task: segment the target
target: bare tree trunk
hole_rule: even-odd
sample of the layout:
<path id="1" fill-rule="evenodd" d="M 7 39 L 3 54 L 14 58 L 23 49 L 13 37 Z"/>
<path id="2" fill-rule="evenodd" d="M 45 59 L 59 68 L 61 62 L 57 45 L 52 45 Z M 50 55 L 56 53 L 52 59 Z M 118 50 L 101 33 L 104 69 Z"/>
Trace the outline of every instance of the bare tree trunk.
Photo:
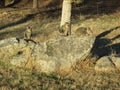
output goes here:
<path id="1" fill-rule="evenodd" d="M 33 0 L 33 8 L 38 8 L 38 0 Z"/>
<path id="2" fill-rule="evenodd" d="M 60 22 L 60 27 L 62 27 L 66 22 L 70 24 L 71 22 L 71 9 L 72 5 L 71 4 L 71 0 L 63 0 L 62 12 L 61 23 Z"/>
<path id="3" fill-rule="evenodd" d="M 73 0 L 63 0 L 62 11 L 61 21 L 60 26 L 60 33 L 61 31 L 64 32 L 65 35 L 71 35 L 71 13 L 72 3 L 71 5 L 72 1 Z"/>

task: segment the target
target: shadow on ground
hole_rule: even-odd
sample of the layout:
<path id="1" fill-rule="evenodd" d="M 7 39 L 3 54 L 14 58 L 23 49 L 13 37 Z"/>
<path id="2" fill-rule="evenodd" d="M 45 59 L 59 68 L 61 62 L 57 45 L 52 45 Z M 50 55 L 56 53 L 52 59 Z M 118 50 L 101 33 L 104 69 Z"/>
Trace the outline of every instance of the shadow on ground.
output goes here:
<path id="1" fill-rule="evenodd" d="M 6 27 L 11 27 L 16 25 L 24 23 L 32 19 L 32 17 L 33 19 L 36 14 L 29 14 L 27 15 L 23 18 L 16 22 L 9 23 L 3 26 L 0 26 L 0 30 L 3 29 L 8 28 Z"/>
<path id="2" fill-rule="evenodd" d="M 74 5 L 72 6 L 76 9 L 72 12 L 74 12 L 74 14 L 85 14 L 83 15 L 90 14 L 94 15 L 99 14 L 107 14 L 115 12 L 116 10 L 120 8 L 120 1 L 118 0 L 84 0 L 84 2 L 80 4 Z"/>
<path id="3" fill-rule="evenodd" d="M 120 54 L 120 43 L 112 44 L 111 44 L 113 40 L 120 38 L 120 35 L 117 36 L 111 39 L 105 38 L 103 37 L 115 30 L 119 28 L 120 28 L 120 26 L 117 27 L 113 28 L 102 33 L 97 36 L 95 41 L 93 47 L 92 51 L 91 51 L 93 55 L 97 55 L 100 59 L 100 57 L 112 54 L 114 52 L 118 57 Z"/>

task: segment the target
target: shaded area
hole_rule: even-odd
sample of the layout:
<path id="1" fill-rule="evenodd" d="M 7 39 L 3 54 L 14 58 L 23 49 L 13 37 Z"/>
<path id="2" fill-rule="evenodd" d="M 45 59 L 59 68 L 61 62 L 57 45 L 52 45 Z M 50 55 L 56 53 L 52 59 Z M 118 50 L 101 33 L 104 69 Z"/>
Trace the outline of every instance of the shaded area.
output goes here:
<path id="1" fill-rule="evenodd" d="M 92 14 L 93 17 L 95 15 L 108 14 L 115 12 L 118 10 L 120 10 L 120 1 L 118 0 L 112 1 L 114 0 L 83 0 L 85 1 L 79 4 L 73 4 L 72 9 L 72 18 L 75 19 L 79 19 L 77 18 L 81 15 L 90 15 L 90 16 L 85 17 L 85 19 L 87 19 L 91 17 Z M 57 7 L 57 4 L 55 5 L 50 4 L 46 6 L 42 6 L 44 7 L 39 9 L 39 11 L 42 13 L 47 13 L 45 14 L 49 15 L 49 17 L 60 17 L 61 15 L 61 6 L 59 7 Z M 54 0 L 53 2 L 55 2 Z M 60 2 L 59 4 L 61 4 Z"/>
<path id="2" fill-rule="evenodd" d="M 59 8 L 57 9 L 54 8 L 52 9 L 45 10 L 43 9 L 35 11 L 37 10 L 33 10 L 33 13 L 25 15 L 23 19 L 23 16 L 20 20 L 16 21 L 12 21 L 11 23 L 3 24 L 0 25 L 0 30 L 10 27 L 18 25 L 26 22 L 31 20 L 35 17 L 39 17 L 39 20 L 41 20 L 45 19 L 46 23 L 47 22 L 49 21 L 46 21 L 47 18 L 51 19 L 55 19 L 59 17 L 57 16 L 62 15 L 59 13 L 61 13 Z M 14 17 L 9 17 L 12 18 Z M 15 10 L 16 10 L 16 9 L 15 8 Z M 18 10 L 19 10 L 19 9 L 18 8 Z"/>
<path id="3" fill-rule="evenodd" d="M 78 16 L 83 15 L 91 15 L 95 16 L 94 15 L 109 14 L 118 11 L 116 10 L 120 10 L 120 1 L 118 0 L 113 1 L 115 0 L 84 0 L 82 3 L 78 4 L 73 4 L 72 9 L 72 18 L 74 18 L 78 19 Z M 56 2 L 54 1 L 50 3 L 46 6 L 41 7 L 43 8 L 39 8 L 39 10 L 41 13 L 45 13 L 51 17 L 60 17 L 61 15 L 61 10 L 62 6 L 61 8 L 62 5 L 59 5 L 61 6 L 57 7 L 58 4 L 53 4 Z M 86 19 L 90 18 L 91 17 L 86 17 Z M 63 3 L 59 2 L 57 3 L 62 4 Z"/>
<path id="4" fill-rule="evenodd" d="M 0 0 L 0 8 L 5 6 L 5 0 Z"/>
<path id="5" fill-rule="evenodd" d="M 111 13 L 115 11 L 120 7 L 120 3 L 119 0 L 114 0 L 116 1 L 110 0 L 93 0 L 87 1 L 89 0 L 84 0 L 84 2 L 80 4 L 77 4 L 73 5 L 72 16 L 72 18 L 77 19 L 78 19 L 78 18 L 81 14 L 86 15 L 90 15 L 90 16 L 85 17 L 85 20 L 91 17 L 91 15 L 95 15 L 98 14 Z M 47 1 L 42 1 L 42 0 L 38 3 L 42 2 L 43 5 L 39 5 L 39 7 L 43 7 L 38 9 L 36 14 L 32 14 L 26 15 L 27 16 L 22 19 L 16 22 L 10 23 L 3 26 L 0 26 L 0 29 L 2 29 L 13 26 L 23 23 L 30 20 L 31 19 L 36 15 L 38 14 L 42 14 L 40 15 L 44 14 L 43 17 L 55 19 L 53 18 L 59 18 L 61 15 L 61 6 L 60 6 L 63 3 L 61 3 L 62 1 L 61 0 L 58 2 L 56 0 L 50 1 L 52 0 L 48 0 L 49 4 L 48 2 L 48 5 L 44 6 L 44 3 L 47 2 Z M 15 0 L 15 2 L 8 7 L 17 7 L 21 8 L 25 7 L 32 6 L 32 0 Z M 60 5 L 59 6 L 60 7 L 57 7 L 59 2 Z M 22 5 L 25 4 L 25 6 Z M 55 3 L 57 2 L 57 4 Z"/>
<path id="6" fill-rule="evenodd" d="M 76 5 L 73 5 L 74 8 L 77 8 L 73 11 L 74 13 L 75 14 L 100 14 L 107 13 L 105 14 L 111 13 L 115 11 L 119 8 L 120 8 L 120 1 L 118 0 L 84 0 L 84 2 L 80 4 Z M 81 12 L 78 12 L 79 11 Z"/>
<path id="7" fill-rule="evenodd" d="M 24 30 L 25 32 L 27 25 L 25 28 L 25 25 L 22 29 L 21 27 L 19 28 L 13 30 L 15 31 L 8 31 L 0 33 L 0 40 L 2 40 L 8 38 L 16 37 L 17 38 L 23 38 L 24 36 Z M 40 31 L 36 31 L 38 32 L 34 32 L 32 33 L 32 37 L 35 37 L 40 34 L 42 35 L 43 33 Z"/>
<path id="8" fill-rule="evenodd" d="M 93 55 L 95 55 L 99 56 L 99 58 L 103 56 L 109 55 L 113 53 L 114 52 L 117 54 L 115 55 L 120 55 L 120 43 L 110 45 L 108 44 L 111 44 L 112 40 L 114 40 L 118 38 L 120 38 L 119 35 L 115 37 L 112 39 L 104 38 L 104 36 L 108 35 L 108 34 L 117 29 L 120 28 L 120 26 L 113 28 L 102 33 L 97 36 L 95 41 L 93 47 L 92 51 L 91 51 Z"/>
<path id="9" fill-rule="evenodd" d="M 73 4 L 73 8 L 72 12 L 73 16 L 76 16 L 81 14 L 86 15 L 94 15 L 107 14 L 115 12 L 116 10 L 120 10 L 120 1 L 118 0 L 84 0 L 82 3 L 78 4 Z M 39 9 L 38 9 L 39 11 L 44 13 L 45 11 L 49 13 L 45 13 L 48 14 L 50 15 L 48 16 L 53 15 L 51 16 L 52 18 L 54 14 L 55 17 L 62 15 L 59 12 L 61 12 L 62 2 L 62 0 L 39 0 Z M 14 0 L 16 1 L 12 4 L 8 6 L 11 7 L 15 7 L 24 8 L 29 7 L 27 8 L 32 8 L 33 5 L 32 0 Z M 58 12 L 58 13 L 57 15 L 56 12 Z"/>
<path id="10" fill-rule="evenodd" d="M 115 39 L 120 38 L 120 35 L 117 35 L 117 36 L 111 39 L 112 40 L 117 40 Z"/>
<path id="11" fill-rule="evenodd" d="M 10 7 L 21 2 L 23 0 L 13 0 L 15 1 L 11 4 L 6 6 L 6 7 Z"/>
<path id="12" fill-rule="evenodd" d="M 39 13 L 36 13 L 42 15 L 43 18 L 50 18 L 55 19 L 60 17 L 61 15 L 61 8 L 56 7 L 53 7 L 49 8 L 40 8 L 36 11 Z"/>
<path id="13" fill-rule="evenodd" d="M 16 22 L 14 22 L 7 24 L 3 26 L 0 26 L 0 30 L 3 29 L 7 28 L 8 27 L 14 26 L 20 24 L 21 24 L 30 20 L 33 18 L 35 18 L 33 17 L 37 14 L 29 14 L 27 15 L 23 18 Z"/>
<path id="14" fill-rule="evenodd" d="M 6 6 L 7 7 L 15 7 L 13 8 L 21 6 L 22 7 L 28 4 L 30 4 L 28 3 L 33 1 L 31 0 L 14 0 L 14 2 L 13 3 Z"/>
<path id="15" fill-rule="evenodd" d="M 18 28 L 13 31 L 8 31 L 0 33 L 0 40 L 13 37 L 22 38 L 23 38 L 24 33 L 23 35 L 23 33 L 26 28 Z"/>
<path id="16" fill-rule="evenodd" d="M 38 0 L 38 7 L 40 8 L 44 8 L 42 7 L 47 8 L 49 8 L 54 6 L 58 6 L 58 7 L 62 4 L 62 0 Z M 16 0 L 18 1 L 14 0 L 16 1 L 12 4 L 8 6 L 13 7 L 20 8 L 23 7 L 21 8 L 26 7 L 32 8 L 33 4 L 33 0 Z"/>

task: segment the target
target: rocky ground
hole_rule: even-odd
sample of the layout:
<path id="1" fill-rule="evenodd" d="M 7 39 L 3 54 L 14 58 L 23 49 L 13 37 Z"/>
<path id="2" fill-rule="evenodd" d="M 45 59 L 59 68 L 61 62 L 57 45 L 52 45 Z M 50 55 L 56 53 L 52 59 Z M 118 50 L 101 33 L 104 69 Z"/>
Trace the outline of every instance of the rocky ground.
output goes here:
<path id="1" fill-rule="evenodd" d="M 119 90 L 120 86 L 119 78 L 120 78 L 119 72 L 119 68 L 109 72 L 98 72 L 102 65 L 104 71 L 104 67 L 108 65 L 107 69 L 115 68 L 114 65 L 116 63 L 108 61 L 108 57 L 104 58 L 102 58 L 100 63 L 99 57 L 100 58 L 106 56 L 107 56 L 120 57 L 120 16 L 120 11 L 118 8 L 115 12 L 98 14 L 93 15 L 89 14 L 85 15 L 81 14 L 81 15 L 78 14 L 73 17 L 72 18 L 72 34 L 74 34 L 75 30 L 80 27 L 90 27 L 92 31 L 92 35 L 96 37 L 91 54 L 88 58 L 82 62 L 77 62 L 75 66 L 72 67 L 72 71 L 68 73 L 64 73 L 64 75 L 59 73 L 54 73 L 50 74 L 40 73 L 34 70 L 34 68 L 23 68 L 14 66 L 10 64 L 6 60 L 6 64 L 2 59 L 0 62 L 0 89 L 5 90 L 20 90 L 18 89 L 26 90 L 30 89 L 31 90 L 47 89 L 56 90 L 56 89 L 61 90 L 67 89 L 68 90 L 75 90 L 79 89 L 84 90 L 89 89 L 91 90 L 96 89 L 100 90 L 105 89 L 114 89 Z M 22 39 L 23 39 L 23 34 L 27 26 L 31 26 L 33 30 L 32 38 L 35 42 L 39 42 L 39 43 L 47 41 L 52 38 L 58 35 L 58 30 L 60 22 L 60 10 L 50 11 L 44 12 L 38 11 L 28 8 L 3 8 L 5 9 L 0 9 L 0 40 L 16 37 Z M 106 63 L 101 65 L 101 62 L 105 59 Z M 114 59 L 111 60 L 114 61 Z M 109 67 L 110 64 L 110 68 Z"/>

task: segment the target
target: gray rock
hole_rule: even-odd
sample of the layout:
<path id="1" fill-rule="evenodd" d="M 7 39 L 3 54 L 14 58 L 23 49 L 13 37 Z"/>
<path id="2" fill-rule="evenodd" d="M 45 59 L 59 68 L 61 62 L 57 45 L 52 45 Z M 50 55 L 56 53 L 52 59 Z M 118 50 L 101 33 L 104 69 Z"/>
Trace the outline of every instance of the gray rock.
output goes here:
<path id="1" fill-rule="evenodd" d="M 95 70 L 98 71 L 109 71 L 117 69 L 120 69 L 120 57 L 109 56 L 105 56 L 101 58 L 100 58 L 97 62 L 95 66 Z"/>
<path id="2" fill-rule="evenodd" d="M 117 69 L 120 69 L 120 57 L 111 57 L 112 60 Z"/>
<path id="3" fill-rule="evenodd" d="M 24 40 L 22 40 L 19 42 L 20 41 L 15 38 L 11 38 L 9 39 L 1 40 L 0 43 L 0 58 L 4 59 L 3 58 L 5 59 L 10 57 L 16 54 L 20 51 L 21 48 L 26 47 L 27 42 L 26 44 Z M 23 42 L 24 42 L 24 43 L 23 44 Z"/>
<path id="4" fill-rule="evenodd" d="M 90 35 L 86 36 L 82 38 L 83 37 L 79 37 L 73 35 L 69 36 L 57 36 L 45 42 L 34 44 L 36 43 L 31 42 L 27 43 L 26 41 L 22 40 L 23 39 L 17 40 L 16 38 L 8 39 L 0 41 L 0 58 L 5 58 L 1 56 L 5 55 L 11 64 L 19 66 L 23 66 L 27 65 L 28 61 L 32 63 L 32 67 L 33 65 L 36 69 L 41 71 L 42 72 L 49 72 L 64 71 L 68 71 L 72 68 L 71 67 L 76 61 L 84 59 L 85 57 L 89 55 L 93 45 L 95 38 L 94 36 Z M 6 53 L 8 54 L 5 54 Z"/>
<path id="5" fill-rule="evenodd" d="M 12 59 L 10 59 L 10 63 L 13 65 L 24 67 L 27 62 L 28 59 L 27 56 L 23 55 L 17 55 L 19 56 L 15 55 L 17 56 L 12 57 Z"/>

